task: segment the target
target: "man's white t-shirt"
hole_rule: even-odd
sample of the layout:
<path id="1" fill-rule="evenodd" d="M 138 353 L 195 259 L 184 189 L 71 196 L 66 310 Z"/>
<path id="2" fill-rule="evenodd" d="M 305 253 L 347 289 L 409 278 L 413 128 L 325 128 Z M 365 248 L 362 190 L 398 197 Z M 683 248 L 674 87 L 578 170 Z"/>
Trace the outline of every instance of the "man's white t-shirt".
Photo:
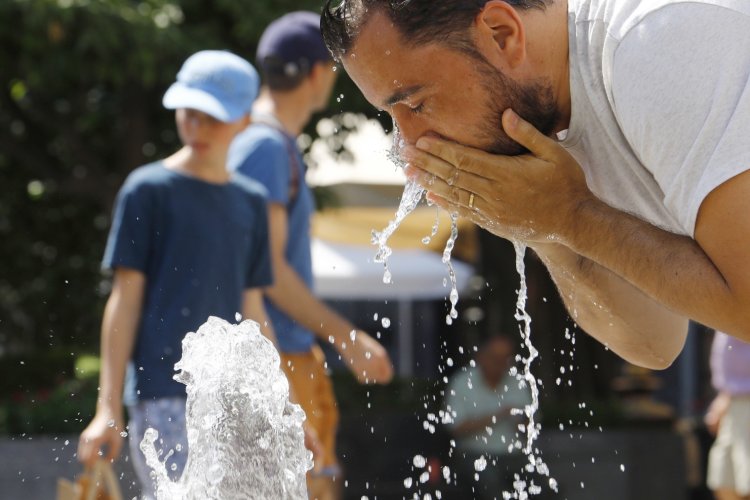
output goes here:
<path id="1" fill-rule="evenodd" d="M 750 168 L 750 0 L 569 0 L 570 73 L 572 109 L 570 127 L 561 143 L 582 165 L 591 191 L 606 203 L 674 233 L 693 236 L 700 204 L 710 192 L 729 179 Z"/>

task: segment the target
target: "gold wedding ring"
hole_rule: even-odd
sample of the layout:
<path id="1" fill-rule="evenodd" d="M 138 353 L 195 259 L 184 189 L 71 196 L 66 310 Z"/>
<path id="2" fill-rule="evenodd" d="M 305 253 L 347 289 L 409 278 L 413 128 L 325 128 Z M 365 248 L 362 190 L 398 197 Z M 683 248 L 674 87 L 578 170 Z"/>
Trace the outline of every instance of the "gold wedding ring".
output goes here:
<path id="1" fill-rule="evenodd" d="M 474 207 L 474 197 L 475 197 L 474 193 L 470 193 L 469 201 L 468 203 L 468 207 L 473 209 Z"/>

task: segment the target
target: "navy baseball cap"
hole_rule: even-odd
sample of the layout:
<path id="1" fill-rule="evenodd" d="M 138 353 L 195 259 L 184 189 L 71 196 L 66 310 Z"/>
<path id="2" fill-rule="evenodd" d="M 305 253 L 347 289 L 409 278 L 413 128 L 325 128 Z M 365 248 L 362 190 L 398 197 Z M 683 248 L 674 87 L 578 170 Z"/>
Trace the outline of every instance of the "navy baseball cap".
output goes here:
<path id="1" fill-rule="evenodd" d="M 259 41 L 256 56 L 256 62 L 264 73 L 282 74 L 288 77 L 305 76 L 316 62 L 332 61 L 331 56 L 326 47 L 320 30 L 320 16 L 314 12 L 304 11 L 296 11 L 287 14 L 270 23 L 263 33 Z"/>
<path id="2" fill-rule="evenodd" d="M 251 112 L 251 107 L 258 94 L 259 86 L 259 76 L 254 67 L 246 60 L 228 51 L 212 50 L 204 50 L 191 55 L 184 63 L 177 75 L 177 81 L 170 86 L 163 98 L 163 106 L 168 109 L 190 108 L 203 112 L 223 122 L 232 122 Z"/>

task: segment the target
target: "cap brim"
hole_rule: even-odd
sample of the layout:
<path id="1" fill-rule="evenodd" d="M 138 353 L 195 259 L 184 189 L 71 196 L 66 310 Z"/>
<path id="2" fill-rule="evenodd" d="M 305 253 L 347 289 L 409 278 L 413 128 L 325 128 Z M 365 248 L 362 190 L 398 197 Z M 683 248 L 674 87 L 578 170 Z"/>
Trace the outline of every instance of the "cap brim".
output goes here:
<path id="1" fill-rule="evenodd" d="M 162 103 L 166 109 L 193 109 L 207 114 L 218 120 L 225 122 L 231 122 L 241 118 L 244 113 L 236 111 L 232 113 L 217 99 L 212 95 L 202 90 L 189 87 L 184 85 L 178 81 L 170 86 L 164 95 Z"/>

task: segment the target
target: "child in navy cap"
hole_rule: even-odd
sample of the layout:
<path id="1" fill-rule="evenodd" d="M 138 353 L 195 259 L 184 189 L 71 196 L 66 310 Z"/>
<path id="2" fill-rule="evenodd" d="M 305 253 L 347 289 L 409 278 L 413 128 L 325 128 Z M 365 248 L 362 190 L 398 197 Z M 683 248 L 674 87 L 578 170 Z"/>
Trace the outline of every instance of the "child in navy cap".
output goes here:
<path id="1" fill-rule="evenodd" d="M 187 332 L 194 331 L 212 315 L 234 322 L 237 312 L 258 322 L 271 338 L 260 289 L 272 281 L 266 204 L 262 187 L 244 177 L 231 175 L 226 168 L 227 151 L 233 138 L 249 124 L 251 107 L 259 88 L 259 76 L 250 63 L 227 51 L 202 51 L 188 57 L 162 101 L 166 108 L 176 110 L 176 125 L 183 148 L 167 158 L 135 169 L 127 178 L 117 197 L 112 224 L 102 266 L 113 272 L 112 290 L 106 305 L 101 332 L 101 364 L 100 389 L 95 416 L 79 438 L 78 459 L 90 465 L 101 453 L 109 460 L 118 456 L 126 428 L 131 447 L 130 456 L 146 499 L 154 496 L 153 484 L 139 446 L 146 428 L 156 428 L 168 469 L 177 480 L 184 467 L 187 454 L 185 422 L 185 386 L 173 380 L 175 362 L 181 358 L 181 341 Z M 123 405 L 128 407 L 129 423 L 124 426 Z"/>

